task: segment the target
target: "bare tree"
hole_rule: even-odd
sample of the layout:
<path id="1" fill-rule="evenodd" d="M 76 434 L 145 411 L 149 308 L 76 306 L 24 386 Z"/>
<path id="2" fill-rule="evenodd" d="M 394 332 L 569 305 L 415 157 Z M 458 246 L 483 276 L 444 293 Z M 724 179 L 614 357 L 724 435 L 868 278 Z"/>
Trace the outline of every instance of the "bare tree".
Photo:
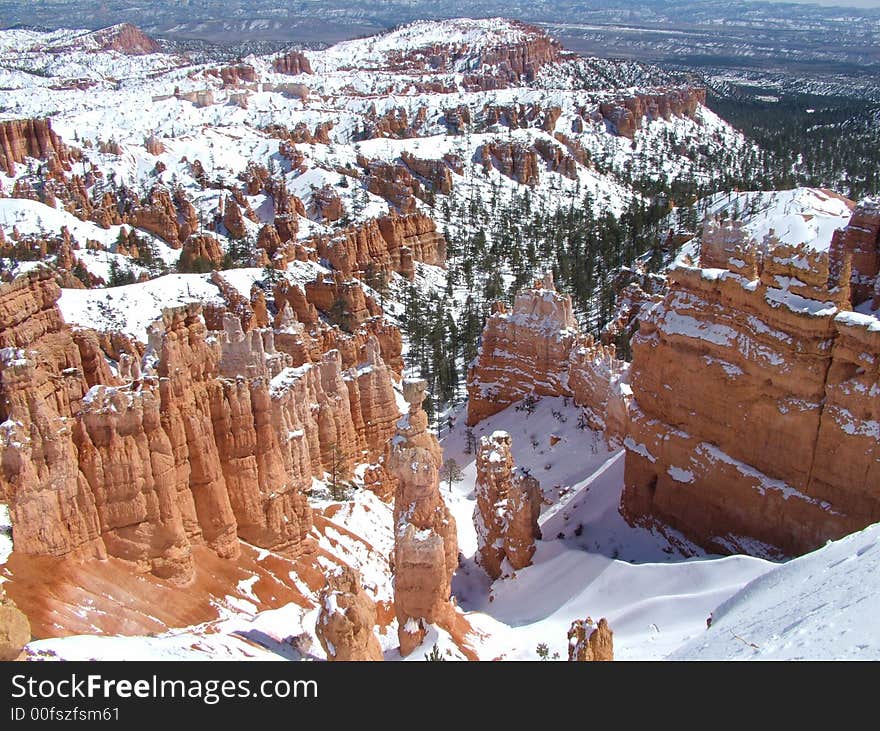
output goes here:
<path id="1" fill-rule="evenodd" d="M 448 458 L 443 463 L 440 470 L 440 478 L 447 483 L 448 488 L 451 493 L 453 484 L 453 483 L 460 482 L 464 477 L 463 472 L 459 464 L 453 458 Z"/>

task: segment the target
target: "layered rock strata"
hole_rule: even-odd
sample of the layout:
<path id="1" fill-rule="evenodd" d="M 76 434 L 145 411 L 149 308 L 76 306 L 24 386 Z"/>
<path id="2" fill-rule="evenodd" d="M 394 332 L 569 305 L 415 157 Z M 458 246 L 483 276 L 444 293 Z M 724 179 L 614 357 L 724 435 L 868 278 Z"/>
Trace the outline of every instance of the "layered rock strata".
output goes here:
<path id="1" fill-rule="evenodd" d="M 28 157 L 52 162 L 69 170 L 69 152 L 52 129 L 50 119 L 27 119 L 0 122 L 0 166 L 7 176 L 15 176 L 16 164 L 24 163 Z"/>
<path id="2" fill-rule="evenodd" d="M 446 242 L 442 233 L 437 230 L 435 222 L 429 217 L 420 213 L 415 214 L 383 216 L 349 228 L 332 238 L 319 238 L 315 243 L 319 256 L 327 260 L 330 266 L 346 275 L 355 274 L 362 277 L 390 276 L 391 272 L 397 272 L 411 280 L 414 276 L 414 262 L 421 262 L 436 266 L 445 266 Z"/>
<path id="3" fill-rule="evenodd" d="M 610 629 L 605 618 L 600 619 L 597 625 L 589 616 L 586 620 L 574 620 L 568 633 L 568 661 L 613 661 L 613 633 Z"/>
<path id="4" fill-rule="evenodd" d="M 799 554 L 880 520 L 880 450 L 878 444 L 878 321 L 872 316 L 849 312 L 851 278 L 848 260 L 837 267 L 827 253 L 777 244 L 772 238 L 760 243 L 733 236 L 733 230 L 704 239 L 701 260 L 713 267 L 675 266 L 669 273 L 669 290 L 660 304 L 640 316 L 641 327 L 632 344 L 631 390 L 622 512 L 631 523 L 669 525 L 699 544 L 718 551 Z"/>
<path id="5" fill-rule="evenodd" d="M 126 351 L 118 354 L 118 378 L 109 371 L 101 339 L 84 331 L 70 332 L 55 305 L 60 293 L 49 272 L 39 270 L 0 288 L 0 499 L 9 504 L 16 552 L 87 558 L 113 555 L 163 577 L 185 582 L 193 575 L 192 546 L 205 544 L 222 557 L 236 557 L 240 539 L 294 556 L 311 550 L 311 512 L 304 493 L 342 456 L 350 469 L 362 462 L 380 465 L 397 415 L 390 371 L 381 358 L 379 342 L 366 336 L 351 354 L 356 368 L 344 368 L 340 351 L 331 349 L 295 369 L 290 355 L 275 348 L 272 329 L 242 330 L 240 318 L 227 312 L 222 331 L 209 337 L 198 305 L 169 309 L 151 327 L 143 361 Z"/>
<path id="6" fill-rule="evenodd" d="M 605 428 L 605 406 L 610 394 L 618 391 L 611 386 L 623 376 L 627 366 L 617 359 L 614 346 L 605 346 L 580 333 L 572 312 L 571 298 L 556 291 L 551 274 L 547 274 L 531 288 L 517 293 L 511 313 L 502 303 L 497 303 L 485 326 L 478 355 L 468 372 L 467 384 L 468 394 L 467 425 L 473 425 L 519 401 L 527 395 L 571 397 L 586 409 L 591 425 L 597 428 Z"/>

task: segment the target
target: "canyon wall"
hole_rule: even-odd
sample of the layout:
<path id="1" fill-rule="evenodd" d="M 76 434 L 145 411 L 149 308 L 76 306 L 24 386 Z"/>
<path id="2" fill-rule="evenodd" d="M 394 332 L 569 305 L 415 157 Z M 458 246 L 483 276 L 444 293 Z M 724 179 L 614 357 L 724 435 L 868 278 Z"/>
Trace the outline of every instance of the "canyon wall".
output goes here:
<path id="1" fill-rule="evenodd" d="M 69 152 L 52 129 L 50 119 L 27 119 L 0 122 L 0 168 L 10 177 L 15 175 L 17 164 L 23 164 L 27 157 L 48 161 L 57 166 L 64 165 L 69 169 Z"/>
<path id="2" fill-rule="evenodd" d="M 363 277 L 390 276 L 394 271 L 412 280 L 414 276 L 414 262 L 421 262 L 436 266 L 445 266 L 446 252 L 446 240 L 431 218 L 421 213 L 414 213 L 406 215 L 393 215 L 380 217 L 346 229 L 332 238 L 320 237 L 314 243 L 320 257 L 325 258 L 332 268 L 348 276 L 353 274 Z"/>
<path id="3" fill-rule="evenodd" d="M 875 317 L 850 312 L 850 256 L 840 262 L 833 248 L 831 254 L 779 244 L 771 237 L 760 243 L 749 240 L 738 226 L 727 225 L 702 240 L 701 267 L 675 266 L 669 272 L 667 293 L 659 304 L 640 315 L 640 328 L 632 343 L 625 478 L 621 509 L 631 523 L 670 526 L 712 551 L 777 554 L 801 554 L 880 519 L 880 472 L 878 374 L 878 326 Z M 864 230 L 857 212 L 849 229 Z M 853 234 L 844 230 L 836 239 L 851 240 Z"/>

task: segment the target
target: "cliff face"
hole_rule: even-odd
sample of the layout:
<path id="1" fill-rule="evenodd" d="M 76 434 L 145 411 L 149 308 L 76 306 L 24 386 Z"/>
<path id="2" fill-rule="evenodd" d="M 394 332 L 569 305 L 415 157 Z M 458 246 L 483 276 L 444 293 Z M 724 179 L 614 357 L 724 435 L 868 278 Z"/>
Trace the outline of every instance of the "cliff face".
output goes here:
<path id="1" fill-rule="evenodd" d="M 368 191 L 383 198 L 395 207 L 398 212 L 402 214 L 412 213 L 416 211 L 416 198 L 424 198 L 424 192 L 420 183 L 412 175 L 407 167 L 401 164 L 384 162 L 379 160 L 373 160 L 367 164 L 365 183 Z"/>
<path id="2" fill-rule="evenodd" d="M 0 162 L 6 175 L 15 176 L 15 165 L 23 163 L 28 157 L 52 162 L 60 170 L 61 166 L 69 170 L 69 152 L 51 128 L 51 119 L 29 119 L 0 122 Z"/>
<path id="3" fill-rule="evenodd" d="M 532 81 L 543 66 L 559 60 L 563 52 L 562 46 L 537 27 L 513 21 L 509 24 L 518 31 L 517 36 L 479 46 L 466 42 L 457 44 L 434 42 L 423 44 L 416 48 L 390 52 L 384 64 L 393 71 L 410 71 L 429 70 L 435 73 L 448 73 L 467 69 L 462 81 L 468 90 L 485 90 L 501 88 L 522 81 Z"/>
<path id="4" fill-rule="evenodd" d="M 404 381 L 404 397 L 410 405 L 409 413 L 399 420 L 389 462 L 389 469 L 397 480 L 394 508 L 395 541 L 393 558 L 394 580 L 394 601 L 401 655 L 407 656 L 424 640 L 428 623 L 451 624 L 453 611 L 450 601 L 452 575 L 459 562 L 455 522 L 439 492 L 439 475 L 442 453 L 436 438 L 428 429 L 427 415 L 421 407 L 427 384 L 424 380 Z"/>
<path id="5" fill-rule="evenodd" d="M 316 353 L 317 360 L 294 368 L 290 354 L 275 349 L 273 329 L 243 330 L 240 317 L 228 312 L 223 318 L 223 330 L 210 338 L 198 305 L 167 310 L 151 328 L 143 362 L 135 351 L 118 353 L 118 378 L 107 367 L 103 341 L 87 331 L 71 332 L 64 324 L 56 304 L 60 291 L 48 271 L 37 271 L 0 289 L 0 499 L 9 504 L 16 552 L 89 558 L 112 555 L 163 577 L 185 582 L 193 575 L 192 546 L 205 544 L 221 557 L 234 558 L 239 554 L 240 539 L 294 556 L 311 551 L 312 514 L 304 493 L 342 455 L 349 469 L 362 462 L 382 466 L 386 445 L 398 416 L 389 369 L 381 358 L 379 341 L 369 335 L 346 336 L 353 368 L 345 365 L 338 349 Z"/>
<path id="6" fill-rule="evenodd" d="M 31 629 L 28 619 L 4 593 L 0 586 L 0 662 L 9 662 L 17 659 L 25 646 L 31 639 Z"/>
<path id="7" fill-rule="evenodd" d="M 632 139 L 635 133 L 641 126 L 643 119 L 669 119 L 673 117 L 693 117 L 698 106 L 706 101 L 706 90 L 689 86 L 675 89 L 661 89 L 653 93 L 637 94 L 633 96 L 601 103 L 599 107 L 600 114 L 612 127 L 617 134 Z"/>
<path id="8" fill-rule="evenodd" d="M 277 73 L 292 75 L 307 74 L 312 74 L 312 69 L 308 59 L 301 51 L 292 51 L 275 59 L 273 63 L 273 70 Z"/>
<path id="9" fill-rule="evenodd" d="M 206 263 L 216 269 L 221 267 L 224 259 L 224 254 L 217 239 L 213 236 L 205 234 L 206 235 L 191 235 L 183 244 L 181 253 L 178 263 L 178 269 L 183 272 L 194 271 L 197 264 Z"/>
<path id="10" fill-rule="evenodd" d="M 669 272 L 669 290 L 660 304 L 642 316 L 639 334 L 634 338 L 625 483 L 621 509 L 631 523 L 667 523 L 703 546 L 726 552 L 735 550 L 803 553 L 880 519 L 880 499 L 875 489 L 878 472 L 876 381 L 877 365 L 876 319 L 849 312 L 849 262 L 835 268 L 827 254 L 765 241 L 762 248 L 731 231 L 704 239 L 701 260 L 714 268 L 676 267 Z"/>
<path id="11" fill-rule="evenodd" d="M 146 200 L 142 203 L 135 197 L 125 202 L 130 211 L 125 217 L 125 222 L 137 228 L 141 228 L 163 239 L 174 248 L 181 248 L 183 242 L 199 228 L 198 215 L 192 204 L 181 190 L 173 196 L 164 186 L 155 186 L 150 192 Z M 115 201 L 106 207 L 116 208 Z"/>
<path id="12" fill-rule="evenodd" d="M 467 382 L 468 396 L 467 425 L 473 425 L 531 394 L 538 396 L 570 396 L 596 414 L 592 419 L 600 429 L 604 425 L 604 407 L 613 380 L 619 378 L 626 367 L 615 356 L 615 348 L 594 343 L 591 337 L 580 334 L 573 316 L 570 297 L 557 293 L 550 274 L 536 282 L 535 287 L 518 293 L 511 313 L 500 303 L 486 323 L 478 356 L 469 369 Z"/>
<path id="13" fill-rule="evenodd" d="M 315 243 L 319 256 L 328 260 L 332 267 L 347 276 L 354 274 L 365 276 L 389 275 L 395 271 L 410 279 L 414 277 L 413 262 L 418 261 L 437 266 L 445 266 L 446 242 L 431 218 L 421 213 L 400 216 L 384 216 L 344 230 L 341 234 L 330 239 L 318 238 Z"/>
<path id="14" fill-rule="evenodd" d="M 515 471 L 511 448 L 512 439 L 507 432 L 497 431 L 481 438 L 476 457 L 477 477 L 475 492 L 477 500 L 474 516 L 478 540 L 478 562 L 491 578 L 497 579 L 504 573 L 505 563 L 515 571 L 529 565 L 535 550 L 534 540 L 542 536 L 538 524 L 542 495 L 539 482 L 527 474 Z"/>
<path id="15" fill-rule="evenodd" d="M 495 168 L 501 173 L 523 185 L 533 186 L 539 183 L 539 174 L 536 151 L 520 143 L 510 142 L 491 142 L 481 146 L 478 153 L 485 169 Z"/>
<path id="16" fill-rule="evenodd" d="M 880 268 L 880 199 L 868 199 L 857 206 L 848 225 L 834 232 L 830 248 L 832 274 L 839 274 L 848 258 L 851 263 L 851 304 L 855 306 L 873 298 L 873 308 L 880 306 L 880 291 L 878 287 Z"/>

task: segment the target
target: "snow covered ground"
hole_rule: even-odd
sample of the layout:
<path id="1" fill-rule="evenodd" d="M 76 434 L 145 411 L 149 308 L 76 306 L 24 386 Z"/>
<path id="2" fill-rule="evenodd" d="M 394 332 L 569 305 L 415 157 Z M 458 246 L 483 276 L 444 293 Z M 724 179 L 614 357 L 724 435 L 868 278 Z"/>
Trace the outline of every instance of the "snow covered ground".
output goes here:
<path id="1" fill-rule="evenodd" d="M 823 251 L 828 249 L 835 229 L 846 226 L 852 213 L 853 202 L 827 190 L 802 187 L 780 191 L 756 191 L 733 193 L 721 193 L 699 203 L 708 217 L 717 214 L 729 216 L 734 215 L 745 222 L 744 229 L 759 243 L 772 230 L 780 242 L 792 245 L 805 244 L 814 250 Z"/>
<path id="2" fill-rule="evenodd" d="M 715 610 L 711 628 L 688 642 L 670 655 L 674 660 L 752 659 L 771 660 L 814 660 L 821 659 L 880 660 L 880 633 L 876 619 L 880 610 L 880 593 L 877 586 L 880 563 L 880 524 L 876 524 L 773 569 L 751 582 Z"/>
<path id="3" fill-rule="evenodd" d="M 623 451 L 609 451 L 599 433 L 577 429 L 577 410 L 559 398 L 543 398 L 530 416 L 512 407 L 473 428 L 477 437 L 500 428 L 512 434 L 514 459 L 540 481 L 547 502 L 540 517 L 543 540 L 539 542 L 532 566 L 491 584 L 472 558 L 477 546 L 473 520 L 475 467 L 472 456 L 464 455 L 465 427 L 457 426 L 443 438 L 444 452 L 464 466 L 465 479 L 455 487 L 449 501 L 458 525 L 460 547 L 467 560 L 454 579 L 453 590 L 463 608 L 470 611 L 469 621 L 487 635 L 479 644 L 481 658 L 537 659 L 536 648 L 541 642 L 563 659 L 567 657 L 567 632 L 574 619 L 607 617 L 613 631 L 616 659 L 659 659 L 705 630 L 708 613 L 745 584 L 773 567 L 772 563 L 747 556 L 711 557 L 679 536 L 675 544 L 688 547 L 689 558 L 662 536 L 627 524 L 617 511 L 623 479 Z M 554 417 L 553 411 L 563 415 L 565 423 Z M 561 438 L 552 448 L 550 436 Z"/>

